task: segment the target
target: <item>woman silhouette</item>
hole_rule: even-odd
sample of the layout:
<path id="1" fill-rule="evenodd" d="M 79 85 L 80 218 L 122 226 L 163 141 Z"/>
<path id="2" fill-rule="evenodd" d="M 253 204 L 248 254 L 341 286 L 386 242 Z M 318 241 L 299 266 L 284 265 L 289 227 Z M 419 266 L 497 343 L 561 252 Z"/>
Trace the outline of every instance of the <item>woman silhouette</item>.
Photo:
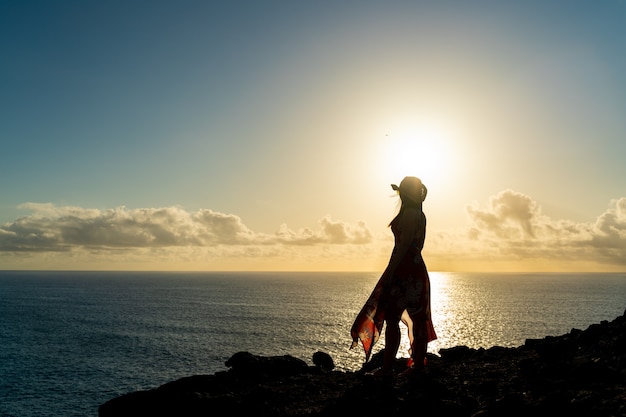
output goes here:
<path id="1" fill-rule="evenodd" d="M 421 252 L 424 244 L 426 228 L 426 218 L 422 210 L 422 204 L 428 191 L 419 178 L 407 176 L 403 179 L 399 186 L 392 184 L 392 188 L 398 192 L 401 200 L 400 210 L 389 224 L 394 236 L 394 247 L 388 264 L 367 301 L 359 313 L 351 329 L 352 343 L 351 348 L 357 346 L 360 340 L 365 351 L 367 363 L 385 322 L 385 344 L 383 366 L 372 374 L 377 375 L 391 375 L 400 343 L 400 320 L 407 326 L 410 345 L 410 358 L 407 363 L 408 369 L 403 373 L 423 372 L 426 364 L 427 343 L 437 338 L 431 319 L 430 300 L 430 285 L 428 273 Z"/>

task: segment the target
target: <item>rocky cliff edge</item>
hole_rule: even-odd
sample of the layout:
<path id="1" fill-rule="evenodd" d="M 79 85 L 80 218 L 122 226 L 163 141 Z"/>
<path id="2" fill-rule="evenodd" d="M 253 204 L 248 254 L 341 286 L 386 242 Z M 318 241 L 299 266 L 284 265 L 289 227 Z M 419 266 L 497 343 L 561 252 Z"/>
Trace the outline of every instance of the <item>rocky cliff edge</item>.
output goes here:
<path id="1" fill-rule="evenodd" d="M 370 376 L 366 373 L 381 364 L 381 353 L 377 354 L 357 372 L 335 371 L 332 357 L 322 352 L 314 352 L 312 365 L 291 356 L 262 357 L 246 352 L 235 353 L 225 364 L 229 369 L 212 375 L 195 375 L 176 380 L 151 390 L 132 392 L 110 400 L 99 407 L 99 417 L 150 416 L 175 416 L 179 417 L 252 415 L 257 416 L 345 416 L 354 413 L 389 417 L 410 415 L 429 416 L 487 417 L 498 416 L 617 416 L 626 417 L 626 313 L 614 320 L 591 325 L 585 330 L 573 329 L 566 335 L 525 340 L 524 345 L 514 348 L 494 347 L 487 349 L 477 349 L 461 346 L 440 350 L 439 356 L 429 354 L 427 374 L 413 378 L 399 376 L 384 378 Z M 398 359 L 398 370 L 406 365 Z"/>

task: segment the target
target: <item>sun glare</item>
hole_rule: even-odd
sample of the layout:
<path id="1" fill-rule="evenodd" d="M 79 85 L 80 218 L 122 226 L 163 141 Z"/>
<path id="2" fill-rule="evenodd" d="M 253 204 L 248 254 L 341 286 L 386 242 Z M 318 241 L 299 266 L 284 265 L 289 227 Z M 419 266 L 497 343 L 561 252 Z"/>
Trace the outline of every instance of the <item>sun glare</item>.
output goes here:
<path id="1" fill-rule="evenodd" d="M 427 184 L 440 183 L 450 172 L 452 168 L 452 156 L 450 152 L 450 133 L 438 126 L 426 125 L 420 125 L 408 128 L 404 128 L 389 132 L 385 136 L 383 145 L 384 165 L 385 175 L 389 175 L 398 181 L 405 176 L 410 175 L 419 177 Z"/>

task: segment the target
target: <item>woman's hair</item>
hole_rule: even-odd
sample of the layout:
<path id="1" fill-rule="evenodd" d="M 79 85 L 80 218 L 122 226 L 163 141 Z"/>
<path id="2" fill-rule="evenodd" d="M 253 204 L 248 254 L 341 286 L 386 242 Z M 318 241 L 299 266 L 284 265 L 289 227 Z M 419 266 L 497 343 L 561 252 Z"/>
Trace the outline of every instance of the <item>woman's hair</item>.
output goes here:
<path id="1" fill-rule="evenodd" d="M 401 181 L 400 186 L 393 184 L 391 185 L 394 190 L 398 191 L 403 204 L 412 203 L 417 204 L 421 204 L 425 200 L 427 193 L 427 189 L 420 179 L 416 177 L 407 176 Z"/>
<path id="2" fill-rule="evenodd" d="M 421 209 L 423 201 L 425 200 L 427 193 L 427 189 L 420 179 L 416 177 L 407 176 L 401 181 L 400 186 L 393 184 L 391 185 L 393 189 L 397 191 L 401 200 L 400 210 L 389 225 L 397 218 L 401 216 L 405 208 L 412 207 Z"/>

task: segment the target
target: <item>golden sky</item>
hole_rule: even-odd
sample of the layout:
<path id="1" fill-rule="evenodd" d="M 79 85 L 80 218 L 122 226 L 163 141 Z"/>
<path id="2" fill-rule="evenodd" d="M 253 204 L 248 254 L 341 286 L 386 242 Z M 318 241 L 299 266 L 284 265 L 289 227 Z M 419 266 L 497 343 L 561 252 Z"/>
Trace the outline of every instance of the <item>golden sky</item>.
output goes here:
<path id="1" fill-rule="evenodd" d="M 441 2 L 250 2 L 237 6 L 225 2 L 158 2 L 52 3 L 34 9 L 20 3 L 0 5 L 4 65 L 0 68 L 3 154 L 0 177 L 0 269 L 312 270 L 383 270 L 390 254 L 393 239 L 387 226 L 399 203 L 390 186 L 409 174 L 420 177 L 430 190 L 423 208 L 429 221 L 424 256 L 431 271 L 624 271 L 626 267 L 626 118 L 625 3 L 617 1 Z"/>

